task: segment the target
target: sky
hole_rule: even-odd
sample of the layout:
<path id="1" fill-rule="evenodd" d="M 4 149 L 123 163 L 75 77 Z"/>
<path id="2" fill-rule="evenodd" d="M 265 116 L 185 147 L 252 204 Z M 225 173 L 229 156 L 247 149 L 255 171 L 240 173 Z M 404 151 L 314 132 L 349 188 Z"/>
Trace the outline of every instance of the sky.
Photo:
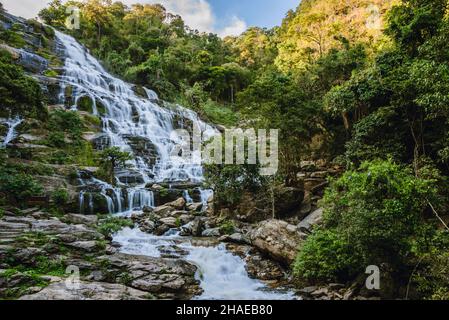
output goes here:
<path id="1" fill-rule="evenodd" d="M 129 5 L 135 3 L 162 3 L 170 12 L 181 15 L 187 24 L 192 28 L 207 32 L 215 32 L 221 36 L 238 35 L 251 26 L 267 27 L 268 28 L 281 24 L 282 20 L 289 9 L 295 9 L 301 0 L 120 0 Z M 46 6 L 50 0 L 0 0 L 8 11 L 13 14 L 28 18 L 36 17 L 39 10 Z"/>

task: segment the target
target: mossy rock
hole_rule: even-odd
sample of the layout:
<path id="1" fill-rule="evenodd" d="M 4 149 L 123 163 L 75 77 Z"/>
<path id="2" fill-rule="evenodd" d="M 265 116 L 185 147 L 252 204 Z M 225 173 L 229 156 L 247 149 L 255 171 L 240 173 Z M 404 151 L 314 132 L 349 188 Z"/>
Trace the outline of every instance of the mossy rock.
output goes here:
<path id="1" fill-rule="evenodd" d="M 92 114 L 93 112 L 93 102 L 91 98 L 87 96 L 83 96 L 77 99 L 77 106 L 78 110 L 88 112 Z"/>
<path id="2" fill-rule="evenodd" d="M 73 96 L 73 87 L 70 85 L 69 85 L 65 87 L 64 94 L 65 100 L 64 102 L 66 106 L 70 107 L 72 106 Z"/>
<path id="3" fill-rule="evenodd" d="M 59 76 L 60 75 L 56 70 L 52 69 L 49 69 L 44 72 L 44 75 L 51 78 L 55 78 Z"/>

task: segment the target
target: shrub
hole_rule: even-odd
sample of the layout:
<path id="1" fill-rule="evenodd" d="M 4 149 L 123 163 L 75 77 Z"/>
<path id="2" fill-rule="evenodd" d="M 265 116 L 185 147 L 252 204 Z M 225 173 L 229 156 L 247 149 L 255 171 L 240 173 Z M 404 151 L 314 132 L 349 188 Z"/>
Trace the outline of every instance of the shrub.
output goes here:
<path id="1" fill-rule="evenodd" d="M 255 192 L 263 188 L 266 184 L 264 177 L 260 175 L 260 165 L 223 165 L 209 164 L 205 166 L 205 176 L 207 185 L 214 190 L 215 195 L 214 200 L 218 206 L 233 206 L 239 203 L 244 191 Z"/>
<path id="2" fill-rule="evenodd" d="M 22 173 L 17 173 L 9 170 L 0 170 L 0 193 L 4 193 L 10 200 L 16 204 L 23 204 L 23 202 L 28 200 L 31 196 L 36 195 L 40 195 L 42 192 L 42 188 L 40 184 L 34 180 L 32 176 Z"/>
<path id="3" fill-rule="evenodd" d="M 132 227 L 135 225 L 134 224 L 131 220 L 123 218 L 110 216 L 100 221 L 99 225 L 97 229 L 98 231 L 106 237 L 110 237 L 111 236 L 115 233 L 126 227 Z"/>
<path id="4" fill-rule="evenodd" d="M 55 205 L 61 207 L 66 205 L 69 199 L 69 195 L 67 191 L 67 190 L 61 188 L 54 191 L 53 191 L 52 195 L 52 199 Z"/>
<path id="5" fill-rule="evenodd" d="M 347 171 L 341 178 L 333 182 L 331 186 L 327 191 L 323 200 L 324 212 L 324 227 L 330 231 L 324 232 L 319 232 L 307 240 L 303 249 L 299 254 L 295 266 L 298 275 L 309 279 L 313 276 L 317 276 L 321 280 L 326 280 L 330 278 L 338 280 L 346 280 L 358 270 L 362 272 L 361 266 L 389 264 L 396 272 L 408 264 L 413 244 L 423 236 L 428 225 L 422 216 L 428 205 L 428 200 L 434 200 L 437 192 L 434 186 L 434 180 L 419 179 L 412 174 L 411 170 L 397 165 L 390 161 L 375 161 L 363 163 L 358 171 Z"/>
<path id="6" fill-rule="evenodd" d="M 294 273 L 304 279 L 314 279 L 326 281 L 335 281 L 341 279 L 347 279 L 353 277 L 360 269 L 360 260 L 353 253 L 350 248 L 350 242 L 344 235 L 334 230 L 317 230 L 314 234 L 309 237 L 301 249 L 293 266 Z"/>

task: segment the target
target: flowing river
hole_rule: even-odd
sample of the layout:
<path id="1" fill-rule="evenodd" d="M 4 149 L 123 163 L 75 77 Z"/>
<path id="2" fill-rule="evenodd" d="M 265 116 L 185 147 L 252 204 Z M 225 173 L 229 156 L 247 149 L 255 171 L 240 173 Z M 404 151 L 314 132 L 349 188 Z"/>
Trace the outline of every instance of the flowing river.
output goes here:
<path id="1" fill-rule="evenodd" d="M 109 213 L 128 216 L 131 212 L 140 211 L 146 206 L 154 206 L 154 193 L 145 187 L 152 183 L 188 182 L 201 184 L 203 180 L 203 171 L 200 164 L 186 161 L 180 157 L 171 157 L 171 152 L 179 141 L 179 137 L 173 134 L 174 129 L 182 128 L 188 125 L 197 127 L 205 137 L 210 137 L 217 132 L 213 127 L 200 120 L 196 113 L 179 106 L 163 107 L 153 91 L 144 89 L 146 96 L 135 93 L 135 87 L 109 74 L 93 56 L 72 37 L 56 31 L 57 40 L 65 58 L 64 74 L 61 78 L 62 87 L 60 99 L 67 104 L 67 90 L 71 91 L 69 107 L 76 109 L 80 99 L 90 99 L 92 106 L 92 113 L 100 117 L 103 125 L 100 148 L 114 146 L 133 154 L 133 160 L 129 162 L 130 168 L 119 178 L 114 186 L 94 178 L 79 178 L 82 189 L 79 198 L 81 212 L 89 210 L 93 213 L 93 193 L 89 191 L 93 189 L 106 199 Z M 142 232 L 136 228 L 124 230 L 115 235 L 114 241 L 120 243 L 122 252 L 132 254 L 158 257 L 170 250 L 174 258 L 184 259 L 198 266 L 197 276 L 205 293 L 196 299 L 295 299 L 292 293 L 272 290 L 262 282 L 248 277 L 243 259 L 227 251 L 224 244 L 203 245 L 191 238 L 179 236 L 175 230 L 163 236 L 156 236 Z M 135 144 L 136 139 L 148 149 L 154 153 L 150 154 L 136 150 Z M 201 202 L 206 203 L 211 193 L 206 190 L 201 190 Z M 186 200 L 191 201 L 190 196 L 185 194 Z"/>

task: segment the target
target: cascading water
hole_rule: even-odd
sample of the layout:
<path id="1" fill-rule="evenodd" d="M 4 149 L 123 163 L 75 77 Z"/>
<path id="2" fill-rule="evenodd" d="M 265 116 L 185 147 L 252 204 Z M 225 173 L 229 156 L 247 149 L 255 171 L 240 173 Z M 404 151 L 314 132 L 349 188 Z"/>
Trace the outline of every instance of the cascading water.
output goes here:
<path id="1" fill-rule="evenodd" d="M 142 232 L 137 228 L 133 229 L 127 228 L 115 235 L 114 240 L 122 245 L 122 252 L 137 255 L 143 255 L 153 257 L 161 257 L 163 253 L 173 255 L 180 255 L 180 252 L 185 251 L 189 253 L 183 258 L 198 266 L 199 270 L 196 277 L 201 281 L 202 290 L 204 290 L 203 294 L 195 299 L 202 300 L 245 300 L 249 299 L 264 300 L 291 300 L 296 298 L 292 292 L 269 289 L 265 284 L 248 276 L 243 259 L 228 252 L 223 244 L 212 246 L 195 246 L 190 239 L 180 236 L 176 233 L 171 232 L 164 236 L 160 237 L 146 234 Z"/>
<path id="2" fill-rule="evenodd" d="M 2 147 L 6 147 L 16 136 L 16 129 L 23 121 L 24 120 L 19 117 L 14 117 L 16 118 L 11 118 L 4 121 L 4 124 L 7 125 L 8 129 L 7 133 L 0 146 Z"/>
<path id="3" fill-rule="evenodd" d="M 145 88 L 147 97 L 141 97 L 133 90 L 133 86 L 107 73 L 98 61 L 94 58 L 72 37 L 56 31 L 56 35 L 64 51 L 66 59 L 64 69 L 64 74 L 61 78 L 61 101 L 66 100 L 64 94 L 67 87 L 71 87 L 71 94 L 74 98 L 70 106 L 75 109 L 80 98 L 87 97 L 92 101 L 92 113 L 101 116 L 103 127 L 109 146 L 117 147 L 134 155 L 134 159 L 129 164 L 133 172 L 137 172 L 142 183 L 131 187 L 121 181 L 117 182 L 118 190 L 102 183 L 104 187 L 101 194 L 110 198 L 107 191 L 115 193 L 127 192 L 106 201 L 112 201 L 114 205 L 112 213 L 118 213 L 126 210 L 141 209 L 145 206 L 152 205 L 153 194 L 144 187 L 151 182 L 180 181 L 189 181 L 201 183 L 203 176 L 201 165 L 184 159 L 180 156 L 174 157 L 170 154 L 180 140 L 173 132 L 184 125 L 175 126 L 176 121 L 187 122 L 203 132 L 204 136 L 209 137 L 216 133 L 213 128 L 200 120 L 196 113 L 176 105 L 170 109 L 161 107 L 155 102 L 159 99 L 154 92 Z M 145 147 L 151 146 L 154 150 L 154 162 L 148 161 L 145 156 L 138 154 L 132 144 L 136 139 L 145 142 Z M 128 199 L 126 203 L 117 203 L 125 200 Z"/>
<path id="4" fill-rule="evenodd" d="M 171 157 L 171 152 L 180 141 L 178 136 L 173 134 L 173 129 L 195 126 L 196 132 L 201 131 L 206 140 L 216 134 L 216 130 L 199 119 L 195 112 L 181 107 L 163 108 L 158 105 L 158 96 L 152 91 L 145 88 L 146 97 L 142 97 L 135 93 L 132 86 L 110 75 L 76 40 L 69 36 L 56 31 L 56 35 L 65 54 L 65 73 L 61 78 L 62 86 L 60 99 L 67 104 L 65 93 L 69 86 L 73 98 L 70 102 L 70 107 L 76 110 L 79 99 L 87 96 L 92 102 L 92 112 L 101 117 L 103 125 L 102 145 L 118 147 L 123 151 L 129 151 L 135 159 L 129 163 L 133 178 L 129 179 L 121 175 L 114 186 L 89 176 L 79 179 L 81 190 L 79 199 L 81 211 L 86 210 L 93 214 L 93 190 L 107 199 L 108 212 L 126 215 L 135 210 L 140 210 L 145 206 L 154 206 L 154 194 L 145 188 L 149 183 L 166 182 L 170 183 L 188 181 L 199 184 L 203 181 L 203 172 L 200 161 L 187 161 L 179 156 Z M 122 245 L 121 251 L 125 253 L 157 257 L 161 257 L 161 249 L 165 252 L 175 245 L 187 252 L 187 256 L 181 257 L 197 265 L 199 269 L 198 276 L 205 293 L 199 298 L 224 299 L 292 299 L 292 294 L 268 291 L 266 286 L 261 282 L 250 278 L 245 270 L 245 262 L 229 252 L 221 245 L 206 247 L 193 245 L 191 239 L 178 236 L 178 232 L 172 230 L 165 236 L 159 237 L 141 232 L 137 228 L 123 230 L 114 236 L 114 240 Z M 133 144 L 136 140 L 143 141 L 146 149 L 154 150 L 152 157 L 137 150 Z M 211 191 L 201 190 L 201 200 L 206 207 Z M 188 201 L 193 201 L 187 191 L 184 195 Z M 135 177 L 136 172 L 140 177 Z"/>

